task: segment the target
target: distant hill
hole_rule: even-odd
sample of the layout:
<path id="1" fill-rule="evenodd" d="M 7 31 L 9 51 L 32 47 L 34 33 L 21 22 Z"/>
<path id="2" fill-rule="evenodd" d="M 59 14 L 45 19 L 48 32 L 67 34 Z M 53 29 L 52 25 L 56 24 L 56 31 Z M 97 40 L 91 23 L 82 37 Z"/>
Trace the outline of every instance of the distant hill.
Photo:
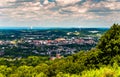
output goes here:
<path id="1" fill-rule="evenodd" d="M 108 30 L 110 28 L 64 28 L 50 27 L 32 27 L 33 30 Z M 0 29 L 4 29 L 2 30 L 6 29 L 10 30 L 8 29 L 14 29 L 12 30 L 17 29 L 17 30 L 22 29 L 32 29 L 29 27 L 0 27 Z"/>

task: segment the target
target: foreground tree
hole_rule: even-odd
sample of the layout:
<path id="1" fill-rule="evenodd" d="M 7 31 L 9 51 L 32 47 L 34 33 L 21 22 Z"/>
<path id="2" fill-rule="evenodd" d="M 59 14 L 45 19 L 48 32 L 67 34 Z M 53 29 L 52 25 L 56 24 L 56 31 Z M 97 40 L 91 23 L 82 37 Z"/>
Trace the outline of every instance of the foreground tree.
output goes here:
<path id="1" fill-rule="evenodd" d="M 100 51 L 102 51 L 107 55 L 111 56 L 112 57 L 116 55 L 116 54 L 120 54 L 120 25 L 116 24 L 114 24 L 109 31 L 106 32 L 101 38 L 98 45 L 98 48 L 102 50 Z"/>

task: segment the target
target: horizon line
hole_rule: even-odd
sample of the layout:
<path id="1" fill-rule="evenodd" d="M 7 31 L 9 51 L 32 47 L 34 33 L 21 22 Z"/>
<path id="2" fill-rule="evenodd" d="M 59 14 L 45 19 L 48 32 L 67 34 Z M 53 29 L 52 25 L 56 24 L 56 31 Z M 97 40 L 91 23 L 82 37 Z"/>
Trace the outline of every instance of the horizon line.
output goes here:
<path id="1" fill-rule="evenodd" d="M 32 26 L 32 28 L 31 27 L 30 25 L 30 27 L 0 27 L 0 29 L 69 29 L 74 28 L 111 28 L 109 27 L 34 27 Z"/>

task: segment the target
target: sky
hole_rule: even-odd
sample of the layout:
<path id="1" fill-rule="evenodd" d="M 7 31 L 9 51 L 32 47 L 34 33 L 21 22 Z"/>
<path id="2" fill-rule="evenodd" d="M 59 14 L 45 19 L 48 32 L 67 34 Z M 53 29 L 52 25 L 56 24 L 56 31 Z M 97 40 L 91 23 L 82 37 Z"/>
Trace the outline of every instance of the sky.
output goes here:
<path id="1" fill-rule="evenodd" d="M 94 27 L 106 27 L 104 28 L 112 26 L 112 24 L 117 23 L 119 24 L 120 22 L 120 0 L 0 0 L 0 28 L 3 27 L 41 27 L 60 27 L 64 28 L 75 27 L 85 27 L 89 28 Z"/>

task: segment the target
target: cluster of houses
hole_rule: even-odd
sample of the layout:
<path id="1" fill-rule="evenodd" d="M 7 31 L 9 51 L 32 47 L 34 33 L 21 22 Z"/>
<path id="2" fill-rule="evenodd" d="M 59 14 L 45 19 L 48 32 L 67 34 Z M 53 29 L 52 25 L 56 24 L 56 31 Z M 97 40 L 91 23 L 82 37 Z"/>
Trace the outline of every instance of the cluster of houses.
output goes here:
<path id="1" fill-rule="evenodd" d="M 54 40 L 25 40 L 25 42 L 27 42 L 31 44 L 33 44 L 37 46 L 38 45 L 57 45 L 55 46 L 60 45 L 73 44 L 94 44 L 98 43 L 93 40 L 95 39 L 90 38 L 86 38 L 72 39 L 58 38 Z"/>
<path id="2" fill-rule="evenodd" d="M 34 47 L 42 47 L 40 48 L 42 49 L 38 50 L 34 48 L 34 50 L 32 50 L 33 53 L 41 55 L 50 55 L 54 54 L 55 56 L 56 52 L 60 54 L 63 55 L 67 55 L 74 54 L 76 50 L 77 51 L 78 51 L 82 48 L 80 47 L 78 47 L 78 49 L 70 47 L 63 46 L 66 45 L 70 45 L 74 44 L 81 45 L 87 45 L 85 44 L 93 45 L 94 43 L 94 45 L 98 42 L 94 41 L 94 38 L 89 37 L 85 37 L 83 38 L 73 38 L 69 39 L 61 38 L 57 38 L 54 40 L 37 40 L 29 39 L 25 40 L 27 39 L 21 40 L 15 40 L 9 41 L 1 40 L 0 42 L 0 46 L 5 45 L 7 45 L 7 49 L 8 47 L 10 48 L 14 48 L 14 46 L 18 47 L 24 50 L 24 49 L 31 50 L 29 49 L 33 47 L 27 47 L 23 45 L 22 46 L 17 43 L 19 43 L 23 44 L 26 43 L 34 45 Z M 4 55 L 4 50 L 6 49 L 5 47 L 1 47 L 0 50 L 0 56 L 3 55 Z M 44 46 L 55 46 L 58 48 L 47 48 Z M 57 53 L 57 57 L 55 58 L 59 58 Z M 54 58 L 56 57 L 52 57 L 52 61 Z M 45 52 L 42 52 L 43 51 Z"/>
<path id="3" fill-rule="evenodd" d="M 0 51 L 0 56 L 4 55 L 4 51 Z"/>
<path id="4" fill-rule="evenodd" d="M 14 44 L 18 43 L 14 40 L 11 40 L 13 41 L 9 40 L 5 41 L 6 40 L 0 40 L 0 45 L 5 45 Z"/>

